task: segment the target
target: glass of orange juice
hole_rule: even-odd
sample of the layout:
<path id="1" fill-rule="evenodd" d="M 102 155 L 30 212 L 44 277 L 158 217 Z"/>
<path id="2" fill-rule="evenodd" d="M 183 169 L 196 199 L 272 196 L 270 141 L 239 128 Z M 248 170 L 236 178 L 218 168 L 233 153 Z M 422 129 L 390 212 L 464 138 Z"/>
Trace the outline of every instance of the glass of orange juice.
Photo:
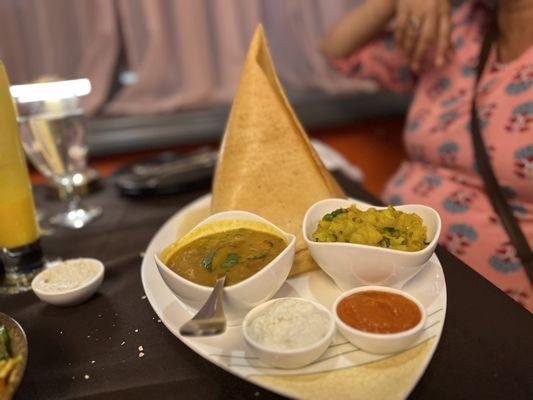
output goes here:
<path id="1" fill-rule="evenodd" d="M 4 276 L 3 281 L 0 285 L 0 292 L 7 293 L 15 293 L 30 289 L 31 280 L 43 266 L 41 249 L 39 243 L 39 236 L 31 187 L 26 162 L 21 144 L 17 121 L 13 103 L 10 95 L 7 75 L 3 65 L 0 61 L 0 257 L 4 266 Z"/>

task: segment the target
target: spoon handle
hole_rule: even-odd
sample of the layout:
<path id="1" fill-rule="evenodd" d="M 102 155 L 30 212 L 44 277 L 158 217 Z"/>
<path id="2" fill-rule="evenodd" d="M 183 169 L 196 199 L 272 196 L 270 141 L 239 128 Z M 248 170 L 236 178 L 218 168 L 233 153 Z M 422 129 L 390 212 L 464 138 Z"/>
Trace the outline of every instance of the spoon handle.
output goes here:
<path id="1" fill-rule="evenodd" d="M 225 274 L 217 279 L 213 290 L 206 302 L 193 318 L 193 320 L 201 320 L 215 318 L 224 318 L 223 304 L 222 299 L 222 289 L 223 289 L 226 277 Z"/>

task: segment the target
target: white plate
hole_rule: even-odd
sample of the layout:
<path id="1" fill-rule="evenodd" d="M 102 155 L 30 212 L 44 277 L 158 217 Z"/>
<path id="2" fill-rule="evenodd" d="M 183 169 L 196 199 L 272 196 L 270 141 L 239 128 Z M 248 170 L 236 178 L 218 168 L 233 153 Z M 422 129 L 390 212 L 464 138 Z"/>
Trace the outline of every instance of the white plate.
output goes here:
<path id="1" fill-rule="evenodd" d="M 430 258 L 427 266 L 402 288 L 420 300 L 427 310 L 428 318 L 425 330 L 415 347 L 424 349 L 407 356 L 410 363 L 399 378 L 397 368 L 389 367 L 391 357 L 402 361 L 401 355 L 375 355 L 359 350 L 337 333 L 330 347 L 319 359 L 310 365 L 296 370 L 286 370 L 270 367 L 261 363 L 247 348 L 240 332 L 240 326 L 231 326 L 223 335 L 201 338 L 186 338 L 179 335 L 179 327 L 193 315 L 194 310 L 182 303 L 165 284 L 158 271 L 154 259 L 154 252 L 183 234 L 208 215 L 211 196 L 205 195 L 177 212 L 160 229 L 152 239 L 146 251 L 141 268 L 142 283 L 148 299 L 154 310 L 164 324 L 176 337 L 201 356 L 231 373 L 284 395 L 300 397 L 319 398 L 337 394 L 331 391 L 342 390 L 342 381 L 337 381 L 327 393 L 315 390 L 311 393 L 307 390 L 323 380 L 322 388 L 332 384 L 331 378 L 339 370 L 345 375 L 349 368 L 367 366 L 372 363 L 379 367 L 379 376 L 389 373 L 392 381 L 386 383 L 393 386 L 394 398 L 406 398 L 422 375 L 432 357 L 441 335 L 446 311 L 446 286 L 442 268 L 435 254 Z M 317 301 L 329 309 L 340 292 L 331 279 L 321 271 L 313 271 L 287 280 L 275 297 L 301 297 Z M 348 381 L 350 385 L 350 394 L 377 393 L 383 385 L 357 388 L 357 380 L 351 377 Z M 302 385 L 302 376 L 317 378 Z M 361 371 L 360 376 L 375 376 L 367 370 Z M 416 356 L 417 362 L 412 362 Z"/>

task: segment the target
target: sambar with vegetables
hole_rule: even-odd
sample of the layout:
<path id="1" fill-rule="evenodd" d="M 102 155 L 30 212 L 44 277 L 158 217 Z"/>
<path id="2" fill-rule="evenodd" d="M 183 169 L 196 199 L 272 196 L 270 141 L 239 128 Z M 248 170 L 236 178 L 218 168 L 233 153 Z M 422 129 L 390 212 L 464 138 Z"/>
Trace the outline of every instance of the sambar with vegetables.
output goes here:
<path id="1" fill-rule="evenodd" d="M 234 285 L 250 277 L 262 269 L 278 256 L 289 245 L 285 239 L 272 233 L 246 228 L 239 228 L 215 233 L 200 237 L 181 247 L 168 257 L 166 264 L 169 268 L 187 280 L 201 285 L 214 287 L 218 275 L 226 274 L 226 286 Z"/>

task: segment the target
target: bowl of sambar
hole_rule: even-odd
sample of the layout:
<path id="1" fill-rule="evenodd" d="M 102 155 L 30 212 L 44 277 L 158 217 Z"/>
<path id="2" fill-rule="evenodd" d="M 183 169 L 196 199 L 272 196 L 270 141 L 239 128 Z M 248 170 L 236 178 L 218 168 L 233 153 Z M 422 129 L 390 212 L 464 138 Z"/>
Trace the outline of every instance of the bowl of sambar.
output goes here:
<path id="1" fill-rule="evenodd" d="M 199 309 L 210 294 L 217 276 L 226 274 L 226 284 L 223 295 L 225 313 L 230 323 L 241 319 L 249 309 L 271 298 L 281 288 L 289 273 L 294 259 L 295 247 L 295 236 L 283 231 L 265 219 L 255 214 L 243 211 L 228 211 L 215 214 L 207 218 L 185 235 L 155 254 L 155 258 L 158 269 L 167 286 L 185 303 L 193 310 Z"/>

